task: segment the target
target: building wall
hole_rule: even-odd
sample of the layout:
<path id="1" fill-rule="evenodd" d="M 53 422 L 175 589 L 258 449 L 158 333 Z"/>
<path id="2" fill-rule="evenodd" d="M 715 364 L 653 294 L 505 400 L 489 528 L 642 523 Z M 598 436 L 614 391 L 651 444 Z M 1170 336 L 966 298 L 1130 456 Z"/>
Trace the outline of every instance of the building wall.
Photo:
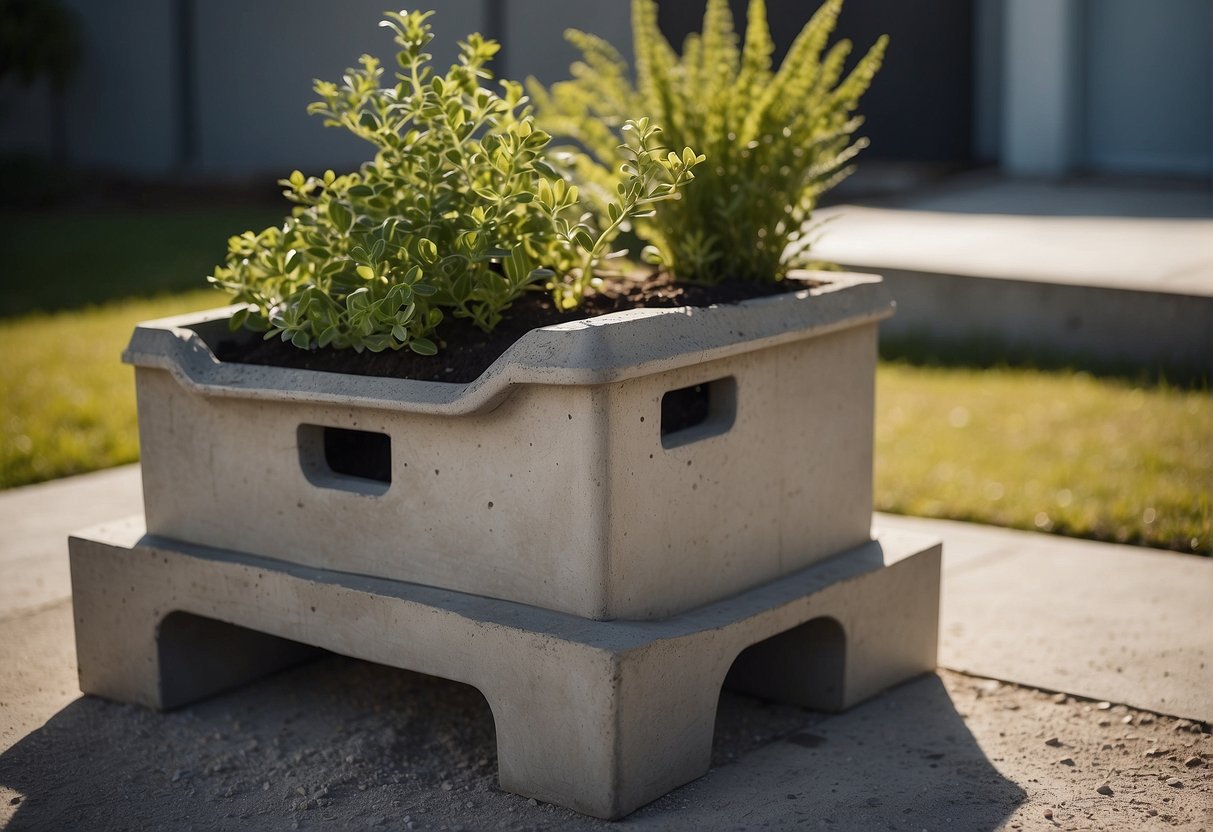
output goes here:
<path id="1" fill-rule="evenodd" d="M 972 138 L 974 159 L 988 163 L 999 159 L 1001 124 L 1001 102 L 1003 46 L 1002 25 L 1004 0 L 974 0 L 974 39 L 973 114 Z"/>
<path id="2" fill-rule="evenodd" d="M 896 29 L 887 65 L 865 102 L 872 153 L 900 158 L 996 161 L 1013 174 L 1062 176 L 1085 170 L 1208 177 L 1213 169 L 1212 0 L 921 0 L 848 0 L 840 31 L 864 46 L 880 31 Z M 313 78 L 335 79 L 364 52 L 374 52 L 392 68 L 390 34 L 376 26 L 384 4 L 369 0 L 63 0 L 80 18 L 89 51 L 65 102 L 68 159 L 78 164 L 152 175 L 177 174 L 234 177 L 352 167 L 368 157 L 368 147 L 306 115 Z M 577 55 L 561 35 L 570 25 L 596 32 L 629 53 L 630 39 L 626 0 L 432 0 L 437 38 L 433 51 L 440 66 L 454 59 L 456 38 L 478 29 L 504 42 L 495 70 L 506 77 L 559 80 Z M 24 90 L 7 83 L 0 88 L 0 152 L 50 149 L 50 110 L 45 86 Z M 776 42 L 786 46 L 816 5 L 812 0 L 767 0 Z M 664 0 L 662 26 L 697 27 L 704 0 Z M 732 0 L 739 14 L 746 0 Z"/>
<path id="3" fill-rule="evenodd" d="M 86 166 L 125 168 L 142 173 L 160 173 L 170 168 L 174 161 L 177 133 L 174 63 L 173 6 L 164 0 L 125 0 L 121 2 L 99 3 L 88 0 L 65 0 L 65 4 L 79 15 L 87 46 L 82 65 L 67 98 L 67 146 L 70 160 Z"/>
<path id="4" fill-rule="evenodd" d="M 1213 65 L 1210 45 L 1213 41 L 1213 7 L 1208 0 L 1167 0 L 1144 5 L 1138 0 L 1087 0 L 1084 10 L 1084 49 L 1085 123 L 1080 141 L 1085 164 L 1094 170 L 1201 175 L 1213 175 Z"/>
<path id="5" fill-rule="evenodd" d="M 577 28 L 603 37 L 620 51 L 626 60 L 632 61 L 630 16 L 627 3 L 622 0 L 606 0 L 602 2 L 579 2 L 575 0 L 513 0 L 504 6 L 508 11 L 501 23 L 500 41 L 504 44 L 501 56 L 507 76 L 521 81 L 531 76 L 546 84 L 568 78 L 570 66 L 581 54 L 564 39 L 564 31 L 569 28 Z"/>
<path id="6" fill-rule="evenodd" d="M 364 52 L 378 57 L 385 67 L 385 84 L 390 82 L 397 68 L 391 30 L 378 26 L 385 4 L 380 0 L 208 0 L 196 3 L 193 32 L 196 147 L 187 167 L 198 173 L 240 175 L 268 172 L 340 170 L 354 168 L 372 154 L 371 146 L 340 129 L 324 127 L 320 117 L 307 115 L 305 107 L 315 99 L 313 79 L 339 81 L 347 67 L 355 66 Z M 443 0 L 431 20 L 436 37 L 431 49 L 437 66 L 445 69 L 457 56 L 456 40 L 483 26 L 482 0 Z"/>
<path id="7" fill-rule="evenodd" d="M 1167 0 L 1146 5 L 1136 0 L 1002 0 L 1002 54 L 998 157 L 1004 168 L 1019 175 L 1056 176 L 1089 171 L 1208 177 L 1213 171 L 1213 130 L 1210 113 L 1213 99 L 1213 4 L 1208 0 Z"/>

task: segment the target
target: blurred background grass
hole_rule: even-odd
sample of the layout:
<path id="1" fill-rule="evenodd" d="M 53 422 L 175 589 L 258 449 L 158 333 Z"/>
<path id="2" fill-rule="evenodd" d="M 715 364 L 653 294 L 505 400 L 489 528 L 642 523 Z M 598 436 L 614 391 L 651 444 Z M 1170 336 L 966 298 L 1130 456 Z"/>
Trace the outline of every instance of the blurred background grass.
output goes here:
<path id="1" fill-rule="evenodd" d="M 1098 378 L 1084 372 L 1000 367 L 978 370 L 884 362 L 879 369 L 877 389 L 875 500 L 878 511 L 961 520 L 1203 553 L 1210 551 L 1210 485 L 1213 478 L 1213 408 L 1207 388 L 1183 389 L 1157 381 Z"/>
<path id="2" fill-rule="evenodd" d="M 950 355 L 943 361 L 882 360 L 877 379 L 875 502 L 878 510 L 983 523 L 1203 553 L 1210 552 L 1210 485 L 1213 480 L 1213 416 L 1207 384 L 1171 385 L 1155 377 L 1096 376 L 1070 369 L 990 366 L 989 355 L 965 367 L 964 356 Z M 6 262 L 0 304 L 0 394 L 4 441 L 0 451 L 0 488 L 8 488 L 138 460 L 138 444 L 132 371 L 118 360 L 135 322 L 225 304 L 225 296 L 205 288 L 204 277 L 223 256 L 228 235 L 278 222 L 284 209 L 257 204 L 252 207 L 129 209 L 114 211 L 47 211 L 0 217 Z"/>
<path id="3" fill-rule="evenodd" d="M 204 278 L 225 255 L 227 238 L 248 229 L 261 229 L 281 221 L 287 209 L 218 207 L 170 208 L 162 211 L 122 208 L 116 210 L 31 212 L 3 217 L 4 292 L 0 292 L 0 318 L 10 318 L 31 312 L 75 309 L 115 299 L 152 297 L 206 287 Z"/>

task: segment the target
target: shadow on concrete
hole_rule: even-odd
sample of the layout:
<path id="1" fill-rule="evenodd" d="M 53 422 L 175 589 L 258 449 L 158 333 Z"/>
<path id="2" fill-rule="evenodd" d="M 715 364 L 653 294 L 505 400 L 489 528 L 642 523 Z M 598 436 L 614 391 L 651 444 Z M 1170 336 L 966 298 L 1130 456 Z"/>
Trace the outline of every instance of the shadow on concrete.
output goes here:
<path id="1" fill-rule="evenodd" d="M 642 829 L 727 829 L 902 830 L 941 829 L 988 830 L 999 828 L 1025 799 L 1024 791 L 997 772 L 973 737 L 938 677 L 930 674 L 911 681 L 839 715 L 831 715 L 773 703 L 724 690 L 718 712 L 712 771 L 706 776 L 637 813 L 623 823 Z"/>
<path id="2" fill-rule="evenodd" d="M 989 169 L 963 173 L 902 189 L 855 200 L 858 204 L 915 211 L 1033 217 L 1156 219 L 1213 219 L 1213 192 L 1207 179 L 1198 179 L 1120 175 L 1082 175 L 1061 180 L 1023 179 L 1009 178 Z"/>
<path id="3" fill-rule="evenodd" d="M 720 700 L 711 773 L 612 825 L 497 790 L 493 717 L 482 695 L 467 685 L 335 656 L 328 656 L 184 709 L 164 714 L 84 696 L 0 756 L 0 784 L 20 796 L 9 830 L 55 829 L 406 828 L 410 819 L 418 828 L 513 829 L 599 829 L 609 826 L 648 829 L 994 829 L 1023 801 L 1023 791 L 1000 776 L 985 758 L 937 676 L 922 677 L 841 715 L 825 715 L 724 690 Z"/>

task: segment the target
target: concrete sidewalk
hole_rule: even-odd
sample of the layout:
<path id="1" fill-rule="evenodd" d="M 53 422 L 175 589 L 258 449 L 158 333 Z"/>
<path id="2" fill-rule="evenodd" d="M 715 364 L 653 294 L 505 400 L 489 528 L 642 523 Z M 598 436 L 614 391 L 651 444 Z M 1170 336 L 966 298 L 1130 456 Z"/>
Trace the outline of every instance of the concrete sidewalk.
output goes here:
<path id="1" fill-rule="evenodd" d="M 1207 185 L 1099 178 L 1064 182 L 1013 180 L 982 173 L 952 177 L 904 195 L 880 197 L 824 208 L 813 219 L 824 224 L 811 250 L 820 259 L 884 275 L 898 302 L 898 314 L 882 326 L 882 337 L 909 336 L 947 341 L 973 339 L 1085 359 L 1191 368 L 1208 373 L 1213 366 L 1213 194 Z"/>
<path id="2" fill-rule="evenodd" d="M 829 716 L 722 693 L 712 772 L 617 824 L 649 829 L 867 829 L 1122 828 L 1147 824 L 1196 830 L 1213 828 L 1213 742 L 1190 720 L 1213 720 L 1213 559 L 956 523 L 877 515 L 876 529 L 929 532 L 945 540 L 940 664 L 972 676 L 945 672 L 911 682 L 842 715 Z M 84 525 L 141 511 L 139 469 L 131 467 L 0 493 L 0 826 L 11 828 L 257 828 L 598 829 L 605 824 L 496 791 L 492 717 L 477 691 L 454 683 L 332 656 L 179 712 L 162 715 L 78 695 L 66 566 L 66 534 Z"/>

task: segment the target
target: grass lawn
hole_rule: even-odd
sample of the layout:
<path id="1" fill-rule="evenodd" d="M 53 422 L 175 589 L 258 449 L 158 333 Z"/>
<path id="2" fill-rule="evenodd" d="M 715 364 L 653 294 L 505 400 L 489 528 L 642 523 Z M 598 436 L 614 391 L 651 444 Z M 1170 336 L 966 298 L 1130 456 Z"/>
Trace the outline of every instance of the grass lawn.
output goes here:
<path id="1" fill-rule="evenodd" d="M 1015 369 L 966 370 L 887 363 L 880 367 L 877 389 L 875 500 L 879 511 L 962 520 L 1189 551 L 1210 552 L 1210 488 L 1213 483 L 1213 407 L 1208 390 L 1188 390 L 1095 378 L 1085 373 Z"/>
<path id="2" fill-rule="evenodd" d="M 136 322 L 224 304 L 222 293 L 205 289 L 152 300 L 121 301 L 79 311 L 31 315 L 0 322 L 0 395 L 4 442 L 0 447 L 0 489 L 136 461 L 139 453 L 132 369 L 119 360 Z"/>
<path id="3" fill-rule="evenodd" d="M 206 287 L 205 278 L 225 256 L 228 237 L 250 229 L 260 230 L 281 220 L 290 208 L 284 201 L 282 207 L 176 209 L 160 212 L 123 209 L 103 212 L 57 212 L 4 215 L 2 221 L 4 264 L 0 279 L 0 319 L 32 312 L 79 308 L 109 300 L 180 292 Z"/>

